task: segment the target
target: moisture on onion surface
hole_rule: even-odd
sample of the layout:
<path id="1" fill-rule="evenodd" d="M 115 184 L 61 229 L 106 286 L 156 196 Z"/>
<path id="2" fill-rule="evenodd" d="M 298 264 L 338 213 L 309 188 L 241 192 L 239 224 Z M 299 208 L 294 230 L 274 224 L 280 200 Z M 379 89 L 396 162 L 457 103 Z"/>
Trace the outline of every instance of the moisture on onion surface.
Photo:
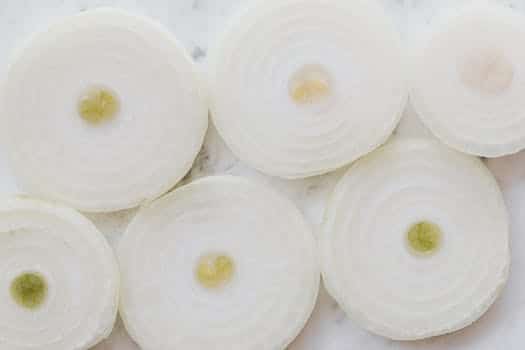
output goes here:
<path id="1" fill-rule="evenodd" d="M 68 18 L 37 35 L 13 59 L 5 86 L 4 103 L 5 111 L 2 126 L 12 168 L 24 190 L 40 197 L 56 200 L 85 211 L 111 211 L 135 206 L 149 199 L 157 197 L 173 187 L 188 171 L 201 146 L 207 126 L 207 105 L 193 64 L 184 50 L 168 31 L 152 21 L 112 9 L 97 9 Z"/>
<path id="2" fill-rule="evenodd" d="M 450 149 L 436 141 L 419 139 L 395 140 L 354 163 L 340 181 L 329 202 L 322 231 L 321 246 L 323 277 L 327 289 L 351 318 L 363 327 L 374 333 L 397 340 L 410 340 L 426 338 L 459 330 L 475 321 L 486 311 L 499 295 L 507 280 L 510 261 L 507 214 L 501 193 L 494 178 L 479 159 Z"/>
<path id="3" fill-rule="evenodd" d="M 117 263 L 112 250 L 103 236 L 92 223 L 74 210 L 27 198 L 11 198 L 0 201 L 0 350 L 55 350 L 88 349 L 109 335 L 113 327 L 118 307 L 119 275 Z"/>
<path id="4" fill-rule="evenodd" d="M 288 178 L 299 178 L 322 174 L 342 166 L 369 152 L 384 142 L 398 123 L 407 95 L 403 57 L 398 36 L 382 8 L 372 0 L 341 1 L 337 0 L 259 0 L 247 8 L 230 24 L 210 56 L 211 114 L 219 132 L 236 155 L 254 167 L 268 174 Z"/>
<path id="5" fill-rule="evenodd" d="M 493 4 L 484 3 L 462 9 L 454 15 L 442 19 L 416 56 L 414 64 L 412 93 L 411 97 L 416 108 L 426 126 L 445 143 L 461 151 L 479 156 L 494 157 L 517 152 L 525 147 L 525 104 L 523 98 L 525 94 L 525 51 L 520 43 L 525 40 L 525 17 L 508 8 Z"/>
<path id="6" fill-rule="evenodd" d="M 307 321 L 315 304 L 320 277 L 315 241 L 307 223 L 292 203 L 266 187 L 241 178 L 226 176 L 204 178 L 180 188 L 140 210 L 124 234 L 118 250 L 122 276 L 122 289 L 120 311 L 128 332 L 143 349 L 181 349 L 190 350 L 213 349 L 222 350 L 283 349 L 295 338 Z"/>

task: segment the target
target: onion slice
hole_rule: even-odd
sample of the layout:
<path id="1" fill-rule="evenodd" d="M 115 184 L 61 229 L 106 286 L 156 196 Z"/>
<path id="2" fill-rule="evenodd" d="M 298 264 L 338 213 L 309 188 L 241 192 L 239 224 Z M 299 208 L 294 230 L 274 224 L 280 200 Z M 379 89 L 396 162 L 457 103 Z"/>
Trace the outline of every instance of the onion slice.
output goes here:
<path id="1" fill-rule="evenodd" d="M 31 199 L 14 198 L 0 201 L 0 350 L 57 350 L 88 349 L 109 335 L 115 321 L 118 307 L 119 274 L 116 258 L 104 237 L 91 222 L 74 210 Z"/>
<path id="2" fill-rule="evenodd" d="M 222 137 L 237 156 L 259 170 L 271 175 L 287 178 L 301 178 L 325 173 L 340 167 L 371 151 L 385 141 L 398 123 L 406 100 L 407 92 L 402 52 L 398 35 L 381 7 L 372 0 L 341 1 L 337 0 L 263 0 L 248 8 L 230 24 L 210 58 L 211 111 L 213 120 Z"/>
<path id="3" fill-rule="evenodd" d="M 301 214 L 292 203 L 270 189 L 241 178 L 226 176 L 218 176 L 201 179 L 180 188 L 140 210 L 130 224 L 119 245 L 118 253 L 122 275 L 122 288 L 120 312 L 129 333 L 143 349 L 229 349 L 284 349 L 302 329 L 313 309 L 318 291 L 320 274 L 313 235 Z"/>
<path id="4" fill-rule="evenodd" d="M 416 56 L 414 66 L 411 99 L 422 120 L 431 131 L 445 143 L 461 151 L 479 156 L 494 157 L 517 152 L 525 147 L 525 103 L 523 99 L 525 92 L 525 50 L 519 43 L 525 40 L 525 17 L 506 7 L 488 3 L 470 6 L 461 10 L 456 15 L 443 18 L 440 25 L 436 27 L 428 41 Z"/>
<path id="5" fill-rule="evenodd" d="M 28 46 L 20 51 L 10 68 L 5 89 L 5 115 L 3 127 L 11 164 L 24 190 L 32 194 L 62 202 L 81 210 L 94 212 L 109 211 L 132 207 L 164 193 L 177 183 L 189 169 L 202 144 L 207 125 L 207 107 L 192 63 L 182 48 L 169 32 L 150 20 L 110 9 L 100 9 L 83 13 L 64 20 L 33 38 Z"/>
<path id="6" fill-rule="evenodd" d="M 337 185 L 326 212 L 321 243 L 323 275 L 326 288 L 352 319 L 363 327 L 374 333 L 397 340 L 415 340 L 452 332 L 471 324 L 485 312 L 499 295 L 507 280 L 510 261 L 507 214 L 501 193 L 494 178 L 479 159 L 451 150 L 435 141 L 419 139 L 407 139 L 394 141 L 355 163 Z"/>

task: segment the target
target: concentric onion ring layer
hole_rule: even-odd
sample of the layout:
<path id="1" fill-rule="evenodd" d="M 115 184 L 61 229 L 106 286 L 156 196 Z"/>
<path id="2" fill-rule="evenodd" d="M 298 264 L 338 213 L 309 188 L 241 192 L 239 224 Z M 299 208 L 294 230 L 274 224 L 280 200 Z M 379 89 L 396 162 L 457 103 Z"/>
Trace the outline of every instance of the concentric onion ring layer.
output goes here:
<path id="1" fill-rule="evenodd" d="M 100 232 L 86 219 L 72 210 L 37 201 L 26 199 L 12 199 L 0 203 L 0 350 L 58 350 L 87 349 L 109 335 L 116 317 L 118 302 L 119 277 L 116 260 L 111 249 Z M 46 299 L 38 308 L 30 309 L 18 304 L 9 291 L 12 283 L 18 276 L 29 271 L 41 275 L 47 283 Z"/>
<path id="2" fill-rule="evenodd" d="M 211 58 L 212 117 L 220 133 L 232 150 L 242 159 L 263 172 L 287 178 L 300 178 L 324 173 L 351 162 L 384 142 L 398 123 L 407 95 L 402 55 L 398 36 L 382 9 L 376 4 L 367 0 L 342 1 L 334 0 L 264 0 L 249 8 L 231 24 Z M 290 82 L 309 67 L 316 67 L 331 79 L 316 80 L 296 91 L 290 91 Z M 313 99 L 316 103 L 301 102 Z"/>
<path id="3" fill-rule="evenodd" d="M 396 140 L 356 162 L 338 184 L 328 207 L 323 228 L 322 245 L 323 274 L 326 287 L 351 318 L 370 331 L 393 339 L 404 340 L 419 339 L 455 331 L 472 323 L 484 313 L 500 293 L 507 279 L 510 260 L 507 215 L 500 191 L 492 175 L 479 159 L 451 150 L 434 141 L 424 140 Z M 406 243 L 407 231 L 412 225 L 422 221 L 432 222 L 441 229 L 440 247 L 430 256 L 419 256 L 410 251 Z"/>
<path id="4" fill-rule="evenodd" d="M 180 188 L 142 209 L 130 225 L 119 246 L 123 286 L 120 311 L 128 331 L 143 349 L 184 349 L 189 350 L 212 349 L 224 350 L 283 349 L 295 338 L 306 322 L 315 304 L 320 277 L 314 239 L 301 214 L 291 203 L 269 189 L 240 178 L 222 176 L 206 178 Z M 235 271 L 230 280 L 219 288 L 208 289 L 195 278 L 195 267 L 203 255 L 211 251 L 220 252 L 235 262 Z"/>
<path id="5" fill-rule="evenodd" d="M 525 92 L 525 48 L 518 43 L 525 41 L 525 17 L 503 7 L 486 5 L 466 8 L 458 15 L 449 19 L 433 33 L 424 48 L 417 54 L 414 65 L 411 99 L 418 113 L 428 128 L 445 143 L 461 151 L 479 156 L 494 157 L 517 152 L 525 147 L 525 103 L 523 99 Z"/>
<path id="6" fill-rule="evenodd" d="M 41 197 L 58 200 L 83 211 L 110 211 L 134 206 L 144 201 L 158 196 L 172 187 L 189 169 L 201 146 L 207 126 L 207 107 L 202 95 L 192 63 L 184 51 L 169 33 L 155 23 L 116 10 L 98 9 L 74 16 L 38 35 L 20 53 L 10 67 L 5 96 L 6 119 L 3 127 L 13 169 L 24 189 Z M 118 115 L 102 123 L 90 123 L 79 116 L 78 101 L 89 89 L 103 87 L 115 93 L 119 101 Z"/>

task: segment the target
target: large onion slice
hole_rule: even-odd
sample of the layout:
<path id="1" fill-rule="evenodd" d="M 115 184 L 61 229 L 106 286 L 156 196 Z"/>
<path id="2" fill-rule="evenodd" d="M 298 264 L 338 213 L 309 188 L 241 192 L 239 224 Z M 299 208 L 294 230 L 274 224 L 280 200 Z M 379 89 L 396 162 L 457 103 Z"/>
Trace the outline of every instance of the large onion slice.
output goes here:
<path id="1" fill-rule="evenodd" d="M 386 140 L 398 123 L 407 96 L 401 49 L 398 36 L 383 10 L 374 1 L 366 0 L 341 1 L 337 0 L 261 0 L 246 10 L 229 27 L 211 57 L 211 112 L 218 131 L 236 155 L 254 167 L 266 173 L 287 178 L 300 178 L 324 173 L 347 164 L 375 148 Z"/>
<path id="2" fill-rule="evenodd" d="M 119 246 L 119 254 L 123 285 L 120 311 L 128 331 L 143 349 L 183 349 L 188 350 L 215 349 L 219 350 L 284 349 L 302 329 L 314 306 L 320 277 L 314 239 L 300 212 L 290 202 L 271 190 L 241 178 L 219 176 L 202 179 L 182 187 L 142 209 L 132 221 Z"/>
<path id="3" fill-rule="evenodd" d="M 370 331 L 393 339 L 408 340 L 424 338 L 458 330 L 475 321 L 486 311 L 500 293 L 507 279 L 510 260 L 507 215 L 500 191 L 493 177 L 480 160 L 449 149 L 433 141 L 408 139 L 403 141 L 396 140 L 355 163 L 338 184 L 328 207 L 324 224 L 322 240 L 322 257 L 324 281 L 328 290 L 352 319 Z"/>
<path id="4" fill-rule="evenodd" d="M 131 207 L 166 192 L 188 171 L 201 145 L 207 126 L 207 107 L 202 95 L 192 63 L 172 35 L 155 23 L 116 10 L 100 9 L 77 15 L 51 27 L 48 31 L 38 35 L 17 56 L 10 67 L 4 100 L 6 111 L 3 127 L 12 165 L 24 189 L 33 194 L 61 201 L 84 211 L 107 211 Z"/>
<path id="5" fill-rule="evenodd" d="M 443 20 L 422 49 L 416 56 L 413 74 L 412 100 L 422 119 L 429 129 L 444 142 L 458 150 L 477 155 L 491 157 L 512 153 L 525 148 L 525 105 L 523 98 L 525 91 L 525 50 L 519 43 L 525 39 L 525 17 L 502 6 L 483 4 L 462 9 L 459 14 Z"/>
<path id="6" fill-rule="evenodd" d="M 0 201 L 0 350 L 58 350 L 87 349 L 109 335 L 116 317 L 118 301 L 119 277 L 117 263 L 112 250 L 103 236 L 90 221 L 71 209 L 61 207 L 35 200 L 17 198 Z"/>

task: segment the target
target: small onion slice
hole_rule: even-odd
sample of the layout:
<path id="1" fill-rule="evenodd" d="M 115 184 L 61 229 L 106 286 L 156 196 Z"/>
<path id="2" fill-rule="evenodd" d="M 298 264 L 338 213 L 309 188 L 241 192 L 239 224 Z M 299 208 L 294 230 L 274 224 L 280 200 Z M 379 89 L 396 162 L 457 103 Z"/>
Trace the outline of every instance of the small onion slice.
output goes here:
<path id="1" fill-rule="evenodd" d="M 91 222 L 74 210 L 31 199 L 14 198 L 0 201 L 0 350 L 55 350 L 88 349 L 109 335 L 115 322 L 118 306 L 119 276 L 117 262 L 112 250 L 103 236 Z"/>
<path id="2" fill-rule="evenodd" d="M 517 152 L 525 147 L 525 103 L 523 99 L 525 92 L 525 50 L 520 43 L 525 40 L 525 17 L 508 8 L 492 4 L 479 4 L 464 9 L 454 16 L 443 20 L 420 52 L 416 54 L 411 95 L 412 102 L 426 126 L 445 143 L 461 151 L 479 156 L 494 157 Z"/>
<path id="3" fill-rule="evenodd" d="M 207 107 L 192 63 L 182 48 L 169 32 L 150 20 L 110 9 L 100 9 L 79 14 L 52 26 L 49 30 L 34 37 L 28 46 L 19 53 L 11 65 L 5 90 L 5 116 L 3 126 L 11 164 L 24 190 L 42 197 L 60 201 L 83 211 L 109 211 L 132 207 L 164 193 L 182 178 L 189 169 L 202 144 L 207 125 Z"/>
<path id="4" fill-rule="evenodd" d="M 259 170 L 271 175 L 287 178 L 301 178 L 325 173 L 340 167 L 373 150 L 387 139 L 399 121 L 406 99 L 407 93 L 400 40 L 384 11 L 375 1 L 365 0 L 342 1 L 336 0 L 263 0 L 246 10 L 230 25 L 210 59 L 211 114 L 219 132 L 237 156 Z"/>
<path id="5" fill-rule="evenodd" d="M 477 320 L 495 300 L 502 290 L 508 277 L 510 258 L 508 235 L 508 219 L 502 196 L 494 178 L 479 159 L 451 150 L 435 141 L 418 139 L 407 139 L 394 141 L 355 163 L 336 187 L 326 213 L 321 244 L 324 281 L 327 289 L 352 319 L 371 332 L 397 340 L 410 340 L 426 338 L 459 330 Z"/>
<path id="6" fill-rule="evenodd" d="M 129 333 L 143 349 L 181 349 L 190 350 L 213 349 L 243 350 L 256 349 L 284 349 L 298 334 L 311 314 L 317 297 L 320 274 L 313 235 L 301 214 L 292 203 L 273 191 L 244 179 L 227 176 L 218 176 L 201 179 L 180 188 L 142 209 L 132 221 L 123 237 L 118 249 L 122 275 L 122 288 L 120 312 Z"/>

